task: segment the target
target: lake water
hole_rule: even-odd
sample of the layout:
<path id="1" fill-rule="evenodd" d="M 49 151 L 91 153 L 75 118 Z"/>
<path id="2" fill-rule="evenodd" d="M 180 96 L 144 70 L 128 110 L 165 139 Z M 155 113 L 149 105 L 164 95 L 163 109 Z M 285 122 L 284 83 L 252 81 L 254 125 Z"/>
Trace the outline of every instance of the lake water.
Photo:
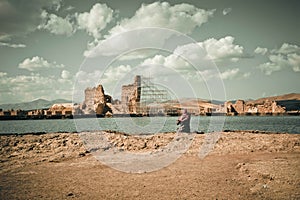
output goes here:
<path id="1" fill-rule="evenodd" d="M 176 123 L 177 117 L 151 117 L 133 118 L 127 117 L 129 118 L 95 118 L 75 119 L 53 120 L 26 120 L 4 121 L 0 121 L 0 134 L 12 134 L 16 133 L 21 134 L 25 133 L 50 132 L 75 132 L 101 130 L 112 130 L 124 132 L 131 134 L 147 134 L 161 132 L 172 132 L 176 131 Z M 226 130 L 254 130 L 276 132 L 296 133 L 300 135 L 300 116 L 223 116 L 225 117 L 217 116 L 192 116 L 191 125 L 191 131 L 199 131 L 208 132 Z"/>

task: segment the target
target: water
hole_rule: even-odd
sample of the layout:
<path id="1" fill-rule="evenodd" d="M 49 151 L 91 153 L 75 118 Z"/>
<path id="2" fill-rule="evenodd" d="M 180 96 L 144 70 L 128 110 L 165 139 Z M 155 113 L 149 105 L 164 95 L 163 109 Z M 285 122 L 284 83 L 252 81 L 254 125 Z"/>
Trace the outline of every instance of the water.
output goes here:
<path id="1" fill-rule="evenodd" d="M 51 132 L 75 132 L 101 130 L 112 130 L 125 132 L 131 134 L 142 134 L 164 132 L 172 132 L 176 131 L 176 124 L 177 117 L 145 117 L 141 118 L 98 118 L 76 119 L 54 120 L 26 120 L 4 121 L 0 121 L 0 134 L 11 134 L 16 133 L 20 134 L 24 133 Z M 300 116 L 233 116 L 223 117 L 211 116 L 213 117 L 205 116 L 199 116 L 201 117 L 192 116 L 191 125 L 191 131 L 201 131 L 208 132 L 224 130 L 254 130 L 276 132 L 283 132 L 300 134 Z"/>

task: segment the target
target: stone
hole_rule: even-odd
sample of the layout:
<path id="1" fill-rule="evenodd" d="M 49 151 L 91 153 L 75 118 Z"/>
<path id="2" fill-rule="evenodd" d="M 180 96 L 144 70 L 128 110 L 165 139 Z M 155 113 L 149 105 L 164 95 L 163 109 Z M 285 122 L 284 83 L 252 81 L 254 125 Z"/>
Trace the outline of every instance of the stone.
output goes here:
<path id="1" fill-rule="evenodd" d="M 76 113 L 79 114 L 91 114 L 104 115 L 108 112 L 112 112 L 111 104 L 112 100 L 112 96 L 106 95 L 104 89 L 102 85 L 98 85 L 97 87 L 90 88 L 86 88 L 85 91 L 85 99 L 81 106 L 77 107 L 76 108 Z"/>

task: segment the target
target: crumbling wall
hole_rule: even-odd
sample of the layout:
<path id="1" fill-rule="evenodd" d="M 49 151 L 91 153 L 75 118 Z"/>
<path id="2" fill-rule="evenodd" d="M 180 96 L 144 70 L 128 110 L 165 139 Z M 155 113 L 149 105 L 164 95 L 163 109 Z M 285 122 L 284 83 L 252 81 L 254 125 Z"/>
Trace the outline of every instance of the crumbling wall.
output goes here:
<path id="1" fill-rule="evenodd" d="M 98 85 L 97 87 L 89 88 L 88 87 L 85 91 L 85 99 L 82 105 L 81 109 L 82 109 L 84 114 L 91 114 L 104 115 L 108 113 L 109 111 L 110 113 L 112 112 L 111 108 L 111 104 L 112 98 L 111 96 L 105 94 L 104 89 L 102 85 Z"/>
<path id="2" fill-rule="evenodd" d="M 124 114 L 125 113 L 137 113 L 137 111 L 139 108 L 140 99 L 141 95 L 141 76 L 136 76 L 133 84 L 125 85 L 122 86 L 122 92 L 121 101 Z"/>
<path id="3" fill-rule="evenodd" d="M 237 100 L 235 104 L 233 104 L 233 107 L 236 113 L 240 114 L 244 114 L 245 112 L 245 102 L 242 100 Z"/>

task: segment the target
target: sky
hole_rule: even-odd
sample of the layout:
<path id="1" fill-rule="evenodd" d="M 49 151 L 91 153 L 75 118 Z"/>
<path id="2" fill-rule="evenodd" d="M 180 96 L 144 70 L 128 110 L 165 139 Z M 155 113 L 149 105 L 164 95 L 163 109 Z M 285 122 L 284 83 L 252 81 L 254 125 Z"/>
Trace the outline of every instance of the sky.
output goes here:
<path id="1" fill-rule="evenodd" d="M 125 1 L 111 0 L 101 1 L 87 0 L 83 1 L 77 0 L 0 0 L 0 104 L 25 102 L 40 99 L 65 99 L 79 102 L 83 100 L 85 88 L 103 84 L 106 93 L 120 99 L 122 85 L 132 83 L 135 75 L 149 76 L 155 86 L 166 89 L 175 98 L 194 98 L 222 100 L 249 99 L 292 93 L 300 93 L 300 11 L 300 0 L 220 0 L 148 1 L 129 0 Z"/>

